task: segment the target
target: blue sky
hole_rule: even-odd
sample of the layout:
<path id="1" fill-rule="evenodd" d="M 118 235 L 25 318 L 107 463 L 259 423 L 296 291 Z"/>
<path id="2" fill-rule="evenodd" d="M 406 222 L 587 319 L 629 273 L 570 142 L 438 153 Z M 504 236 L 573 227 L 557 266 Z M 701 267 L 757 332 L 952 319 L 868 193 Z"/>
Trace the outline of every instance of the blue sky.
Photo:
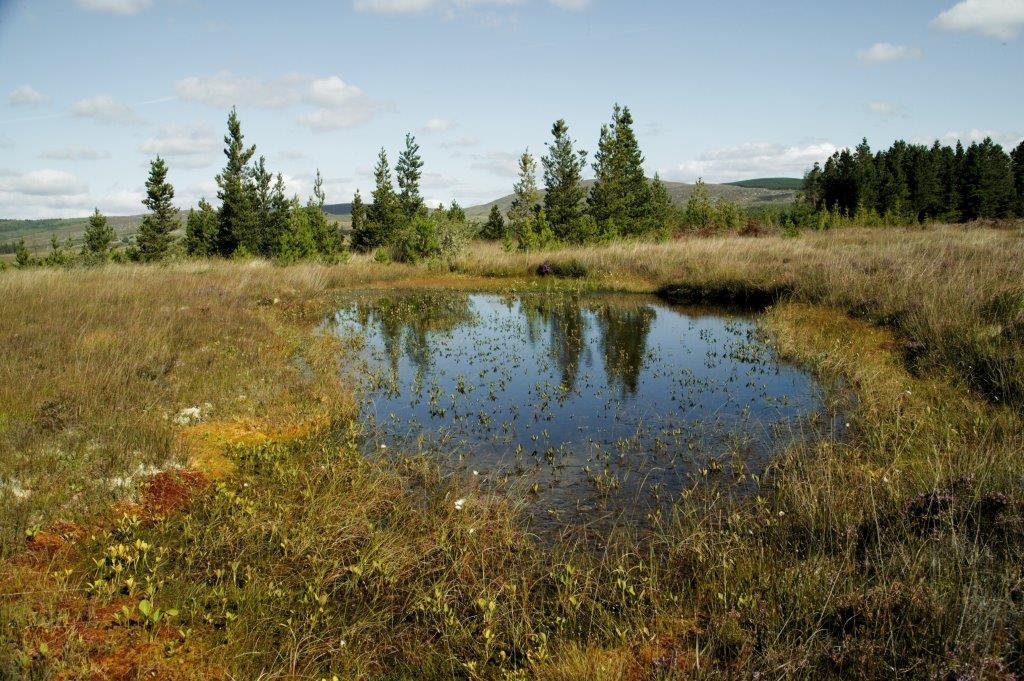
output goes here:
<path id="1" fill-rule="evenodd" d="M 306 196 L 316 168 L 324 174 L 329 203 L 349 201 L 356 187 L 368 194 L 377 149 L 384 145 L 394 159 L 407 131 L 416 134 L 425 160 L 424 193 L 430 200 L 476 205 L 511 191 L 514 157 L 526 147 L 543 154 L 552 121 L 563 116 L 581 146 L 591 152 L 615 101 L 631 106 L 649 170 L 667 179 L 725 181 L 758 176 L 798 176 L 814 161 L 865 136 L 877 147 L 893 140 L 972 139 L 989 134 L 1006 146 L 1024 136 L 1024 0 L 955 0 L 841 3 L 572 0 L 296 0 L 289 2 L 214 0 L 0 0 L 0 217 L 83 216 L 95 206 L 110 214 L 138 213 L 148 160 L 158 153 L 167 158 L 182 207 L 214 196 L 227 110 L 236 103 L 247 139 L 286 177 L 290 190 Z"/>

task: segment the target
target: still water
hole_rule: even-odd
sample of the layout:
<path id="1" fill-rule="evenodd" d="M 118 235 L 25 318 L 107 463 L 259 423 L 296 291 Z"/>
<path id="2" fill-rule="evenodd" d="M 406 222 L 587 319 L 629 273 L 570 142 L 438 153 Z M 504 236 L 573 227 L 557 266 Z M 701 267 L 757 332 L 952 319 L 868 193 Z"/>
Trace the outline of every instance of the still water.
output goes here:
<path id="1" fill-rule="evenodd" d="M 348 379 L 361 382 L 362 412 L 367 450 L 438 453 L 449 470 L 485 481 L 494 488 L 525 490 L 540 514 L 555 521 L 602 513 L 632 513 L 668 503 L 685 488 L 709 479 L 724 479 L 741 486 L 763 470 L 772 453 L 798 435 L 826 423 L 822 391 L 807 372 L 779 360 L 753 315 L 674 307 L 652 297 L 632 295 L 500 294 L 420 290 L 358 294 L 328 319 L 328 326 L 355 349 L 359 360 L 344 367 Z"/>

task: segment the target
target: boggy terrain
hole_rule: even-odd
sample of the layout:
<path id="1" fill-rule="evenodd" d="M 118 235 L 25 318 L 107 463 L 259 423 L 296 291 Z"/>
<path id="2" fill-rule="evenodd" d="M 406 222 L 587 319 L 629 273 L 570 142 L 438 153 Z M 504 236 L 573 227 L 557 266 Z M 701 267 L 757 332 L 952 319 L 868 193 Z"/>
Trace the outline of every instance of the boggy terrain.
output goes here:
<path id="1" fill-rule="evenodd" d="M 446 271 L 353 258 L 347 264 L 279 267 L 257 261 L 10 271 L 0 274 L 0 552 L 0 676 L 7 678 L 741 678 L 1016 678 L 1024 655 L 1021 401 L 1024 397 L 1024 241 L 1019 230 L 971 227 L 847 229 L 788 237 L 717 237 L 516 254 L 478 245 Z M 353 349 L 321 330 L 324 317 L 341 306 L 351 289 L 436 287 L 489 292 L 586 291 L 658 292 L 670 301 L 768 306 L 759 320 L 780 356 L 851 392 L 843 438 L 792 440 L 739 494 L 725 468 L 683 489 L 667 511 L 638 526 L 617 525 L 598 549 L 572 536 L 541 541 L 529 528 L 528 498 L 492 494 L 473 475 L 446 469 L 428 449 L 367 454 L 356 386 L 341 380 Z"/>

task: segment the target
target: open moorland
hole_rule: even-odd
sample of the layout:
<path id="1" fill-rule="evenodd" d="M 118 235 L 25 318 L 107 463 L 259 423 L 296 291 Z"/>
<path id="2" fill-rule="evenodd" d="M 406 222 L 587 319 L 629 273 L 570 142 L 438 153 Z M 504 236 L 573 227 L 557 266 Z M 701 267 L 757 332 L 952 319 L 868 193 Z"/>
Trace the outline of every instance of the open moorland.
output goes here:
<path id="1" fill-rule="evenodd" d="M 1024 444 L 1024 236 L 1018 224 L 970 224 L 954 226 L 847 228 L 797 233 L 730 234 L 516 252 L 476 242 L 448 264 L 400 264 L 361 254 L 335 264 L 214 260 L 11 270 L 0 273 L 0 519 L 0 676 L 7 678 L 436 678 L 655 679 L 678 678 L 1014 678 L 1024 654 L 1024 494 L 1020 474 Z M 357 294 L 437 291 L 584 299 L 599 292 L 656 293 L 664 303 L 741 307 L 779 359 L 817 379 L 833 418 L 824 429 L 794 430 L 759 472 L 730 457 L 713 457 L 698 464 L 676 494 L 638 519 L 583 533 L 536 520 L 543 495 L 454 465 L 425 438 L 378 446 L 361 407 L 368 386 L 352 372 L 364 350 L 323 323 Z M 613 461 L 589 481 L 601 493 L 627 483 Z M 442 314 L 423 323 L 422 339 L 451 338 Z M 614 331 L 615 314 L 598 311 L 592 317 Z"/>

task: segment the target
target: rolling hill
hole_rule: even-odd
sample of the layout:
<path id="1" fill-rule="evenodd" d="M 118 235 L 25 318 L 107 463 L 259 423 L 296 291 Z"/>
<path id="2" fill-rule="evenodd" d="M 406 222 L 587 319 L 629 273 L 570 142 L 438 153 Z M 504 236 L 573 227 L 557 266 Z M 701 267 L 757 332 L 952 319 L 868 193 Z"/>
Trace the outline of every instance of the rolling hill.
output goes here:
<path id="1" fill-rule="evenodd" d="M 742 208 L 791 203 L 796 199 L 798 191 L 794 189 L 774 189 L 758 187 L 747 187 L 733 183 L 729 184 L 706 184 L 707 190 L 712 199 L 724 198 L 737 204 Z M 510 194 L 491 202 L 465 209 L 470 220 L 486 220 L 492 206 L 496 204 L 503 213 L 507 211 L 512 201 L 512 195 Z M 674 204 L 681 207 L 685 206 L 696 185 L 668 181 L 663 183 Z M 588 189 L 593 184 L 593 180 L 588 180 L 583 183 Z"/>
<path id="2" fill-rule="evenodd" d="M 734 186 L 753 188 L 780 190 L 802 190 L 804 185 L 803 179 L 797 178 L 776 177 L 772 178 L 759 178 L 727 183 L 725 183 Z"/>

